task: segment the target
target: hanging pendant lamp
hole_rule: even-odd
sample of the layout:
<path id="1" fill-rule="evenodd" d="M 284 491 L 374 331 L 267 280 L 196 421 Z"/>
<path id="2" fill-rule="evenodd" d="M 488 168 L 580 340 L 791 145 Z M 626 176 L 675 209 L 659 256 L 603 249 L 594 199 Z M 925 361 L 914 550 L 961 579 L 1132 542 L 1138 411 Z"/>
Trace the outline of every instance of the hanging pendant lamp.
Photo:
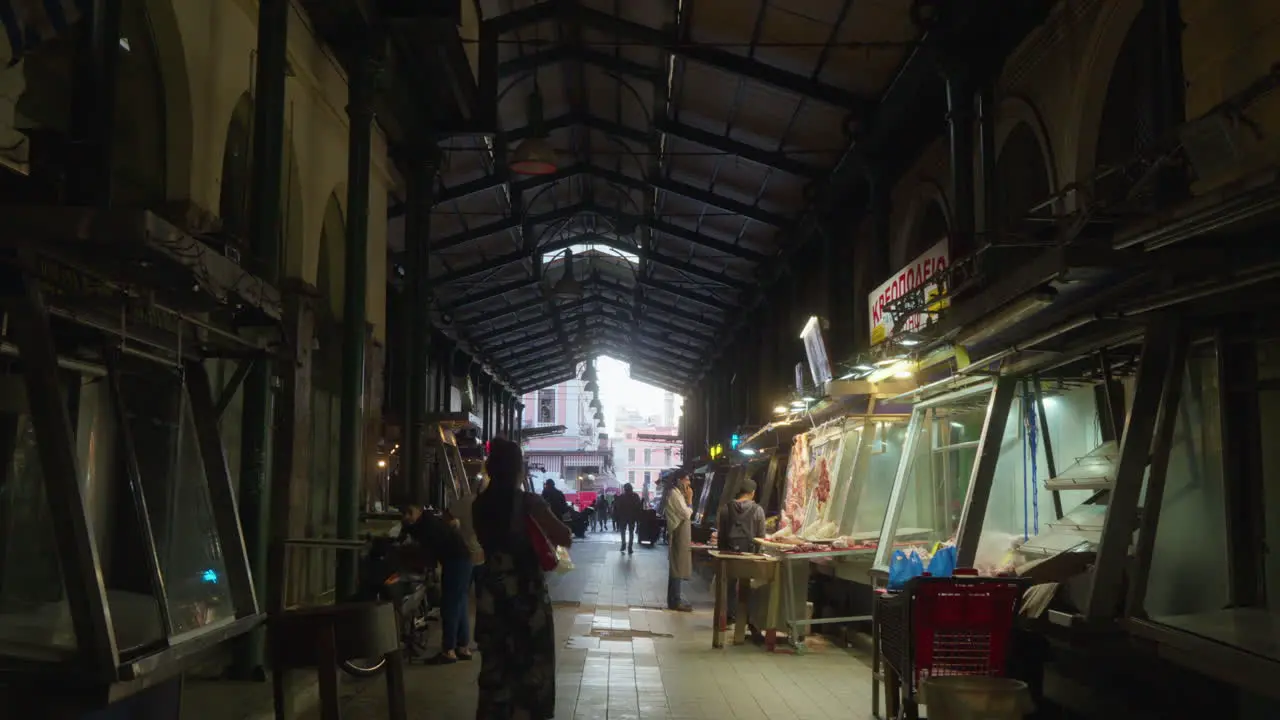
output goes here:
<path id="1" fill-rule="evenodd" d="M 589 406 L 599 411 L 602 409 L 602 404 L 598 398 L 594 398 L 590 401 Z"/>
<path id="2" fill-rule="evenodd" d="M 599 388 L 598 383 L 594 380 L 587 380 L 584 386 L 584 391 L 591 393 L 599 393 Z"/>
<path id="3" fill-rule="evenodd" d="M 543 127 L 542 97 L 537 87 L 529 97 L 527 109 L 527 120 L 530 134 L 511 154 L 508 161 L 508 167 L 513 173 L 531 176 L 551 175 L 558 170 L 558 154 L 551 144 Z"/>
<path id="4" fill-rule="evenodd" d="M 574 277 L 573 254 L 572 249 L 566 249 L 563 262 L 564 270 L 558 281 L 552 286 L 551 291 L 556 299 L 572 300 L 581 297 L 583 293 L 582 284 Z"/>

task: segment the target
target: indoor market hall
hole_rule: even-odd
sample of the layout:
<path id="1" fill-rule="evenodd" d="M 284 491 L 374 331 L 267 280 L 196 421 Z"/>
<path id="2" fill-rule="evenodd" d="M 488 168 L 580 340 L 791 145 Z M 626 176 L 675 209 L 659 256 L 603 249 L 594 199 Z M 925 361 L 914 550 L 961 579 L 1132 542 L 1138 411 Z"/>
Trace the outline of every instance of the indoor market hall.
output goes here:
<path id="1" fill-rule="evenodd" d="M 550 584 L 556 631 L 556 718 L 591 720 L 762 720 L 787 717 L 803 720 L 871 719 L 870 637 L 851 634 L 847 648 L 833 639 L 808 637 L 803 657 L 789 650 L 771 653 L 749 639 L 737 646 L 727 636 L 724 649 L 712 648 L 712 591 L 706 576 L 687 582 L 685 594 L 695 609 L 690 614 L 666 610 L 667 546 L 636 546 L 634 555 L 620 554 L 615 533 L 591 533 L 570 548 L 575 570 L 554 576 Z M 404 672 L 409 716 L 442 720 L 475 719 L 477 661 L 440 667 L 411 663 Z M 188 686 L 183 719 L 216 720 L 269 717 L 251 704 L 266 699 L 251 686 L 227 686 L 225 682 L 211 681 Z M 384 679 L 341 679 L 342 720 L 382 720 L 389 717 Z M 299 717 L 321 720 L 318 707 Z M 439 635 L 433 634 L 428 644 L 435 649 Z M 241 706 L 234 704 L 237 691 L 242 695 Z"/>
<path id="2" fill-rule="evenodd" d="M 1145 720 L 1280 719 L 1280 0 L 0 0 L 0 720 Z M 614 520 L 640 535 L 623 553 Z"/>

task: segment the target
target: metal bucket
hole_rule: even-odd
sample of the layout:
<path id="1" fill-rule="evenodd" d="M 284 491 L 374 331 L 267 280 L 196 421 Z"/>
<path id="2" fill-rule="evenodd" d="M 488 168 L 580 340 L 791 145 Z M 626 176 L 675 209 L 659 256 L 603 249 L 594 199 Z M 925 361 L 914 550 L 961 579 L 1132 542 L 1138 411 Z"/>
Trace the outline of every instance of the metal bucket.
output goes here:
<path id="1" fill-rule="evenodd" d="M 927 717 L 931 720 L 1021 720 L 1035 709 L 1027 685 L 1020 681 L 1003 678 L 958 676 L 931 678 L 923 683 L 921 689 L 921 703 L 928 707 Z"/>

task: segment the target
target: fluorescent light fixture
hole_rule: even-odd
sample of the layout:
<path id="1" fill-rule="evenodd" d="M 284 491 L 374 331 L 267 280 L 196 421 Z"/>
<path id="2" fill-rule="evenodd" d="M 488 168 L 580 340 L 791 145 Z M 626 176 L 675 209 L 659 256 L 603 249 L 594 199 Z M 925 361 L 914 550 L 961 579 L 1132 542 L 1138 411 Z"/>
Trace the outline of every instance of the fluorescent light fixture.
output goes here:
<path id="1" fill-rule="evenodd" d="M 903 359 L 900 355 L 879 360 L 875 362 L 876 367 L 882 368 L 895 365 Z"/>
<path id="2" fill-rule="evenodd" d="M 787 412 L 788 408 L 782 405 L 778 405 L 773 408 L 773 412 L 776 414 L 784 414 Z"/>
<path id="3" fill-rule="evenodd" d="M 966 347 L 986 340 L 1006 330 L 1038 312 L 1053 303 L 1057 292 L 1043 290 L 1031 293 L 1005 306 L 994 313 L 980 325 L 962 334 L 955 340 L 955 344 Z"/>
<path id="4" fill-rule="evenodd" d="M 742 454 L 746 456 L 751 456 L 755 455 L 757 451 L 755 449 L 747 448 L 738 448 L 738 451 Z"/>
<path id="5" fill-rule="evenodd" d="M 864 363 L 857 365 L 854 369 L 859 371 L 866 372 L 870 372 L 876 369 L 872 366 Z"/>
<path id="6" fill-rule="evenodd" d="M 812 403 L 816 400 L 815 399 L 811 397 L 806 396 L 801 398 L 802 403 Z"/>
<path id="7" fill-rule="evenodd" d="M 919 345 L 921 342 L 920 340 L 912 338 L 902 338 L 897 340 L 898 344 L 907 347 Z"/>
<path id="8" fill-rule="evenodd" d="M 811 316 L 807 321 L 802 330 L 799 337 L 803 340 L 808 334 L 818 327 L 819 319 L 817 316 Z"/>
<path id="9" fill-rule="evenodd" d="M 912 371 L 903 369 L 905 370 L 899 370 L 894 373 L 894 377 L 898 379 L 909 379 L 915 376 Z"/>
<path id="10" fill-rule="evenodd" d="M 858 375 L 856 371 L 855 372 L 851 372 L 841 376 L 839 379 L 842 380 L 849 380 L 854 378 Z"/>

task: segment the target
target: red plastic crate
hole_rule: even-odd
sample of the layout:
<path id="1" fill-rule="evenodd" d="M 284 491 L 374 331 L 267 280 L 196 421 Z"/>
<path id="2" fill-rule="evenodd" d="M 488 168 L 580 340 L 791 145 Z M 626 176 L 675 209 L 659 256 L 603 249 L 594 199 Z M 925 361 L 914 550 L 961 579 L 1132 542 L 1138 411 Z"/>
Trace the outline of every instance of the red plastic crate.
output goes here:
<path id="1" fill-rule="evenodd" d="M 912 581 L 908 588 L 911 598 L 911 631 L 912 641 L 909 678 L 916 689 L 928 677 L 951 676 L 1002 676 L 1006 669 L 1014 620 L 1023 590 L 1023 583 L 1016 579 L 964 577 L 942 578 L 923 577 Z"/>

